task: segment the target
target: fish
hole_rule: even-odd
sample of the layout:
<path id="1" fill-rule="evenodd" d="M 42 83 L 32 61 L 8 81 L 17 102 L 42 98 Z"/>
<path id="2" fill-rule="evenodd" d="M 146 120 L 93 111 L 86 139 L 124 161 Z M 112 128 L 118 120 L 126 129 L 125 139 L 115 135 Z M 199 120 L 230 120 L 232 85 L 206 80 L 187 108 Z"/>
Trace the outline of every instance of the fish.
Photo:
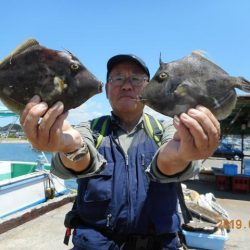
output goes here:
<path id="1" fill-rule="evenodd" d="M 162 62 L 161 55 L 159 62 L 160 66 L 152 78 L 139 94 L 137 99 L 154 110 L 166 116 L 172 117 L 177 116 L 188 111 L 190 108 L 194 108 L 198 105 L 204 106 L 211 110 L 218 120 L 223 120 L 231 114 L 237 102 L 237 94 L 235 88 L 237 88 L 250 93 L 250 82 L 243 77 L 235 77 L 230 75 L 224 70 L 213 62 L 208 59 L 199 51 L 193 51 L 191 54 L 177 60 L 166 63 Z"/>
<path id="2" fill-rule="evenodd" d="M 218 223 L 225 219 L 222 215 L 217 212 L 213 210 L 211 210 L 205 207 L 200 205 L 193 202 L 187 202 L 186 205 L 188 209 L 191 213 L 192 215 L 197 217 L 200 218 L 204 219 L 206 221 L 217 224 Z"/>
<path id="3" fill-rule="evenodd" d="M 67 50 L 63 51 L 56 50 L 40 45 L 36 39 L 30 38 L 25 41 L 20 45 L 16 49 L 0 62 L 0 99 L 6 107 L 17 114 L 21 114 L 25 106 L 34 95 L 40 96 L 41 100 L 47 103 L 49 108 L 58 101 L 64 102 L 64 112 L 79 106 L 95 95 L 102 92 L 102 88 L 103 84 L 81 63 L 77 57 Z"/>

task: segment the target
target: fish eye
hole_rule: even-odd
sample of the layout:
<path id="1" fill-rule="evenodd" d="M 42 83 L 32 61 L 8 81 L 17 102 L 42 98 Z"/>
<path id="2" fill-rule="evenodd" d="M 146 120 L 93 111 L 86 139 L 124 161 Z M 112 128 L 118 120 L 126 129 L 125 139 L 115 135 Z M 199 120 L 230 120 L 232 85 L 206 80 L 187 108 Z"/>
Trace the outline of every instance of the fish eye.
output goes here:
<path id="1" fill-rule="evenodd" d="M 79 65 L 75 64 L 71 64 L 70 66 L 71 70 L 75 71 L 79 69 Z"/>
<path id="2" fill-rule="evenodd" d="M 162 80 L 166 79 L 168 75 L 166 74 L 168 73 L 163 72 L 162 71 L 159 75 L 160 80 Z"/>

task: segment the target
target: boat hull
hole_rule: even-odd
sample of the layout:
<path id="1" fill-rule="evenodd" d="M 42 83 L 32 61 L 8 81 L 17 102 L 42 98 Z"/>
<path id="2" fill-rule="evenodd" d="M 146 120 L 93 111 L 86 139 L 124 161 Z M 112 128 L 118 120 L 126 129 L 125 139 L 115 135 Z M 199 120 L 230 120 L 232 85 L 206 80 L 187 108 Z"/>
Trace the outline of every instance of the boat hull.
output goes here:
<path id="1" fill-rule="evenodd" d="M 47 169 L 51 167 L 47 165 L 46 169 L 39 170 L 33 169 L 31 173 L 30 172 L 31 167 L 33 168 L 34 163 L 30 165 L 32 163 L 14 162 L 4 162 L 0 162 L 1 170 L 0 175 L 2 178 L 0 181 L 0 219 L 10 215 L 14 214 L 19 211 L 32 207 L 38 204 L 42 203 L 51 198 L 62 195 L 68 192 L 63 180 L 53 175 Z M 18 169 L 18 166 L 22 167 L 25 165 L 28 170 L 27 174 L 22 171 L 22 175 L 11 178 L 9 177 L 16 174 L 12 172 L 8 173 L 8 169 L 9 171 L 13 170 L 13 164 L 15 164 L 15 169 Z"/>

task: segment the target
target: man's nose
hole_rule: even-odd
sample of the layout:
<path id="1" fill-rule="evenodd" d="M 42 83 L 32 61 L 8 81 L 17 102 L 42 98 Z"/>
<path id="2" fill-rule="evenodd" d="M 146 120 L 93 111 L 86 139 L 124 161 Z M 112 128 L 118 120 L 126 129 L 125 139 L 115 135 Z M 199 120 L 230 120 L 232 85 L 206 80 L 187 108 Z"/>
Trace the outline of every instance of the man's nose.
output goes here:
<path id="1" fill-rule="evenodd" d="M 130 78 L 129 77 L 125 78 L 125 79 L 122 85 L 122 89 L 127 89 L 125 90 L 129 89 L 132 89 L 132 83 Z"/>

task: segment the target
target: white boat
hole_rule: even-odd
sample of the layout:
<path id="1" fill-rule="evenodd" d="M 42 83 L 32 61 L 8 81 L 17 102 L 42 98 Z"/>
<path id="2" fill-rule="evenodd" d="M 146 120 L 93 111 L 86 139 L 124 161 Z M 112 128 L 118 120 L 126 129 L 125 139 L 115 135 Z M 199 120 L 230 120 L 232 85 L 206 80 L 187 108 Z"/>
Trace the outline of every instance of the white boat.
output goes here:
<path id="1" fill-rule="evenodd" d="M 64 186 L 64 180 L 57 177 L 50 173 L 50 163 L 30 162 L 0 161 L 0 219 L 10 215 L 14 214 L 19 211 L 32 207 L 36 205 L 47 201 L 48 199 L 68 193 L 68 189 Z"/>
<path id="2" fill-rule="evenodd" d="M 68 193 L 68 191 L 63 182 L 65 181 L 55 176 L 50 173 L 50 165 L 44 153 L 42 151 L 36 162 L 7 161 L 0 161 L 0 219 L 34 206 L 47 201 L 48 199 Z M 17 118 L 18 116 L 14 113 L 4 108 L 0 109 L 0 118 L 12 117 Z"/>

